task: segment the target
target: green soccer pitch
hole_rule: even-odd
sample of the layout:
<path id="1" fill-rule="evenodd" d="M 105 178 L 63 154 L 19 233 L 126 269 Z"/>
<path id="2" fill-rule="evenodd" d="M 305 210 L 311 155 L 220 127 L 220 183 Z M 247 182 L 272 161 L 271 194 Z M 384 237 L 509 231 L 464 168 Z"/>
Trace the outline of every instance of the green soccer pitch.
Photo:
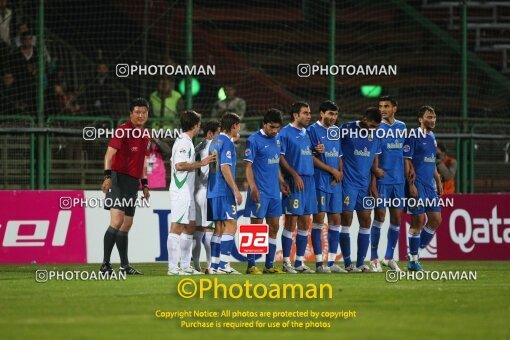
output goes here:
<path id="1" fill-rule="evenodd" d="M 227 286 L 237 283 L 243 284 L 248 280 L 253 284 L 315 283 L 329 283 L 333 288 L 333 299 L 214 299 L 210 293 L 203 299 L 196 298 L 184 299 L 177 294 L 177 286 L 180 280 L 191 277 L 170 277 L 166 275 L 166 263 L 154 264 L 139 264 L 135 267 L 145 272 L 144 276 L 128 276 L 125 281 L 51 281 L 40 283 L 35 282 L 35 271 L 41 269 L 52 270 L 97 271 L 100 265 L 0 265 L 0 339 L 70 339 L 74 338 L 115 339 L 151 338 L 158 339 L 209 339 L 213 336 L 241 339 L 319 339 L 351 338 L 398 339 L 411 338 L 501 339 L 510 337 L 510 262 L 424 262 L 424 269 L 434 271 L 476 271 L 477 281 L 403 281 L 387 283 L 384 273 L 356 274 L 341 274 L 209 276 L 195 276 L 193 280 L 216 279 Z M 356 311 L 356 317 L 333 319 L 320 318 L 315 321 L 329 322 L 329 328 L 298 328 L 189 329 L 181 328 L 181 319 L 165 319 L 154 316 L 159 311 L 241 311 L 262 312 L 285 311 Z M 265 322 L 308 321 L 286 317 L 278 319 L 248 318 L 232 320 L 246 322 L 260 320 Z M 234 268 L 244 272 L 245 263 L 233 263 Z M 186 318 L 186 320 L 210 322 L 216 319 Z"/>

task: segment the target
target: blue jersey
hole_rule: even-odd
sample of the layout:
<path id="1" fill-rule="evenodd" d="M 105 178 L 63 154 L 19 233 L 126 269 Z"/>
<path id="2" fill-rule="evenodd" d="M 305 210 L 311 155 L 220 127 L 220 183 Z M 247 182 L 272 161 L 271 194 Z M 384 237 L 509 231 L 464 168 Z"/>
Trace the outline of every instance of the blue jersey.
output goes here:
<path id="1" fill-rule="evenodd" d="M 383 121 L 378 129 L 384 130 L 384 138 L 381 138 L 381 154 L 379 154 L 379 167 L 383 169 L 385 173 L 383 177 L 377 180 L 377 184 L 401 184 L 405 183 L 403 149 L 405 140 L 404 136 L 406 129 L 406 125 L 402 121 L 396 120 L 393 125 L 391 125 Z"/>
<path id="2" fill-rule="evenodd" d="M 325 153 L 315 153 L 316 157 L 325 164 L 337 169 L 339 168 L 339 159 L 342 155 L 341 140 L 330 140 L 327 136 L 327 128 L 322 125 L 319 120 L 307 129 L 312 145 L 313 150 L 319 143 L 324 144 L 325 149 Z M 314 168 L 314 174 L 316 189 L 321 191 L 330 193 L 341 192 L 341 182 L 334 186 L 330 185 L 334 179 L 330 173 L 318 168 Z"/>
<path id="3" fill-rule="evenodd" d="M 253 134 L 247 139 L 244 160 L 252 163 L 252 166 L 255 182 L 259 190 L 261 197 L 272 198 L 280 198 L 279 173 L 279 164 L 281 148 L 281 143 L 278 135 L 275 137 L 269 137 L 261 130 Z"/>
<path id="4" fill-rule="evenodd" d="M 419 128 L 414 129 L 415 134 L 410 134 L 410 137 L 406 139 L 404 146 L 404 157 L 411 159 L 416 175 L 416 181 L 429 188 L 435 188 L 435 182 L 434 177 L 436 166 L 436 160 L 437 146 L 434 134 L 431 132 L 427 133 L 425 137 L 421 135 L 424 131 Z"/>
<path id="5" fill-rule="evenodd" d="M 209 175 L 207 193 L 207 198 L 212 198 L 233 195 L 233 191 L 227 183 L 220 169 L 221 165 L 227 164 L 229 165 L 234 179 L 235 179 L 236 157 L 235 147 L 233 142 L 226 134 L 222 133 L 214 138 L 210 144 L 209 153 L 211 155 L 216 155 L 216 161 L 209 164 Z"/>
<path id="6" fill-rule="evenodd" d="M 371 167 L 376 154 L 381 154 L 380 139 L 376 138 L 375 130 L 372 137 L 370 131 L 367 132 L 368 136 L 364 138 L 367 135 L 359 132 L 363 129 L 359 125 L 359 121 L 353 121 L 344 124 L 340 127 L 342 136 L 341 145 L 343 152 L 343 175 L 343 185 L 348 187 L 355 188 L 366 189 L 370 186 L 371 176 Z"/>
<path id="7" fill-rule="evenodd" d="M 306 129 L 299 129 L 290 124 L 282 128 L 279 133 L 282 146 L 281 150 L 281 154 L 284 155 L 287 162 L 300 176 L 313 176 L 314 172 L 312 149 L 311 141 L 307 133 Z"/>

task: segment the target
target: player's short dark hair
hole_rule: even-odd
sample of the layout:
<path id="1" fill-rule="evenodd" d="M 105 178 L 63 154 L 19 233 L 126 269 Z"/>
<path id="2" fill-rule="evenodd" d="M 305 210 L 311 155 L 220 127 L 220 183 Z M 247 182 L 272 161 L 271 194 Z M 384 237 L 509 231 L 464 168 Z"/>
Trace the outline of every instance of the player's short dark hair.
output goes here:
<path id="1" fill-rule="evenodd" d="M 233 126 L 234 125 L 240 123 L 240 117 L 235 113 L 231 112 L 227 112 L 222 115 L 220 126 L 221 126 L 221 131 L 225 131 L 230 132 Z"/>
<path id="2" fill-rule="evenodd" d="M 136 106 L 142 107 L 146 107 L 148 111 L 150 109 L 150 105 L 148 101 L 145 99 L 140 97 L 133 100 L 130 104 L 130 112 L 134 112 L 133 111 Z"/>
<path id="3" fill-rule="evenodd" d="M 368 107 L 363 116 L 367 118 L 367 120 L 376 122 L 377 123 L 381 123 L 382 119 L 382 117 L 381 113 L 379 109 L 374 107 Z"/>
<path id="4" fill-rule="evenodd" d="M 263 120 L 263 124 L 272 123 L 277 123 L 281 125 L 283 124 L 282 111 L 279 110 L 274 108 L 270 108 L 265 114 Z"/>
<path id="5" fill-rule="evenodd" d="M 220 123 L 216 120 L 210 120 L 212 121 L 207 121 L 206 123 L 202 125 L 202 128 L 205 136 L 210 131 L 213 133 L 215 133 L 218 129 L 220 127 Z"/>
<path id="6" fill-rule="evenodd" d="M 389 96 L 385 95 L 387 96 L 382 96 L 379 98 L 379 102 L 383 101 L 387 101 L 391 102 L 392 106 L 398 106 L 398 102 L 397 101 L 394 97 Z"/>
<path id="7" fill-rule="evenodd" d="M 201 118 L 200 114 L 192 110 L 186 110 L 180 114 L 180 117 L 181 127 L 184 133 L 185 132 L 192 130 L 195 125 L 199 124 Z"/>
<path id="8" fill-rule="evenodd" d="M 339 110 L 338 105 L 334 102 L 330 100 L 325 100 L 327 101 L 322 102 L 319 108 L 320 112 L 324 112 L 324 113 L 329 110 L 330 111 L 337 111 Z"/>
<path id="9" fill-rule="evenodd" d="M 428 105 L 425 105 L 420 107 L 417 114 L 418 118 L 423 118 L 425 112 L 429 111 L 433 113 L 435 113 L 435 112 L 434 108 Z"/>
<path id="10" fill-rule="evenodd" d="M 290 112 L 291 121 L 294 121 L 294 113 L 300 114 L 299 113 L 302 107 L 309 107 L 309 105 L 307 102 L 303 101 L 297 101 L 291 105 Z"/>
<path id="11" fill-rule="evenodd" d="M 438 149 L 445 153 L 447 152 L 447 149 L 445 144 L 443 143 L 438 143 L 437 146 Z"/>

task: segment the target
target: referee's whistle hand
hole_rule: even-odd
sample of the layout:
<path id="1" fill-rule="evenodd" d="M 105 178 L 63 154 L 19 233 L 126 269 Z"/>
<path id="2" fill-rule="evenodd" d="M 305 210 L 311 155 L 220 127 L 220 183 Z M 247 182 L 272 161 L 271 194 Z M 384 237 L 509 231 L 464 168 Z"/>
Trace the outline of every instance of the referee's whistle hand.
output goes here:
<path id="1" fill-rule="evenodd" d="M 112 185 L 112 180 L 109 178 L 108 178 L 103 181 L 103 183 L 101 189 L 104 192 L 102 193 L 107 193 L 110 189 Z"/>

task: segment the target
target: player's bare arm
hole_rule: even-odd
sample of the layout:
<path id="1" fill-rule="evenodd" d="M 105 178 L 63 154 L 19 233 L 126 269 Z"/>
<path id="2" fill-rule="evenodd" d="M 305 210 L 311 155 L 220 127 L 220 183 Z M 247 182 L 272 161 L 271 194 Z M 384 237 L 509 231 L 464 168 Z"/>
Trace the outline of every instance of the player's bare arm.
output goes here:
<path id="1" fill-rule="evenodd" d="M 147 183 L 147 174 L 148 162 L 148 158 L 146 155 L 144 162 L 143 173 L 142 180 L 143 186 L 142 190 L 143 194 L 145 200 L 148 200 L 150 197 L 149 189 Z"/>
<path id="2" fill-rule="evenodd" d="M 314 155 L 313 158 L 314 167 L 325 171 L 331 174 L 333 178 L 333 180 L 332 185 L 336 185 L 337 183 L 341 182 L 343 174 L 338 170 L 324 163 L 316 157 Z"/>
<path id="3" fill-rule="evenodd" d="M 236 199 L 236 202 L 239 206 L 242 202 L 242 197 L 233 177 L 231 170 L 231 166 L 227 164 L 223 164 L 220 168 L 223 176 L 225 180 L 229 186 L 233 191 Z"/>
<path id="4" fill-rule="evenodd" d="M 304 185 L 303 181 L 297 172 L 290 166 L 286 160 L 284 155 L 280 155 L 280 164 L 284 169 L 287 173 L 288 173 L 293 177 L 295 182 L 296 188 L 300 191 L 304 190 Z"/>
<path id="5" fill-rule="evenodd" d="M 280 169 L 279 170 L 279 177 L 280 189 L 283 195 L 285 196 L 289 196 L 290 194 L 290 189 L 288 184 L 284 179 Z"/>
<path id="6" fill-rule="evenodd" d="M 383 169 L 379 167 L 379 156 L 380 155 L 376 154 L 373 162 L 371 170 L 372 172 L 376 177 L 377 178 L 382 178 L 384 175 L 384 171 Z"/>
<path id="7" fill-rule="evenodd" d="M 250 190 L 250 195 L 251 199 L 255 202 L 259 202 L 260 200 L 260 193 L 258 188 L 255 182 L 254 175 L 252 167 L 252 163 L 248 161 L 244 161 L 246 174 L 246 179 L 247 179 Z"/>
<path id="8" fill-rule="evenodd" d="M 209 155 L 202 160 L 200 161 L 191 163 L 187 162 L 182 162 L 175 164 L 175 167 L 177 171 L 193 171 L 196 169 L 209 164 L 214 161 L 215 161 L 215 155 Z"/>
<path id="9" fill-rule="evenodd" d="M 109 171 L 111 172 L 112 160 L 117 151 L 118 150 L 112 147 L 108 147 L 104 158 L 104 162 L 105 178 L 102 185 L 101 189 L 103 193 L 107 193 L 110 189 L 112 185 L 112 181 L 110 175 L 106 175 L 106 172 Z"/>
<path id="10" fill-rule="evenodd" d="M 437 190 L 437 194 L 440 196 L 444 195 L 443 194 L 443 188 L 440 176 L 438 171 L 437 168 L 436 168 L 434 172 L 434 177 L 436 184 Z"/>

